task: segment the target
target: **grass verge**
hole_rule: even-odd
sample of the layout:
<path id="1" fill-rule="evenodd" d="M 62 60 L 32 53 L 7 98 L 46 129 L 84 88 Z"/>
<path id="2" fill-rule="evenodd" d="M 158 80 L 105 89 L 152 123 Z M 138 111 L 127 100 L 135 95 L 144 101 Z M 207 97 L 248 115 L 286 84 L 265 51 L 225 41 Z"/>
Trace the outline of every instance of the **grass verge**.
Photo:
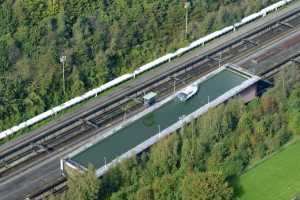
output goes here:
<path id="1" fill-rule="evenodd" d="M 235 199 L 240 200 L 290 200 L 294 198 L 300 191 L 300 141 L 299 139 L 285 147 L 280 151 L 269 158 L 270 159 L 265 160 L 252 168 L 240 177 L 239 182 L 239 196 Z"/>

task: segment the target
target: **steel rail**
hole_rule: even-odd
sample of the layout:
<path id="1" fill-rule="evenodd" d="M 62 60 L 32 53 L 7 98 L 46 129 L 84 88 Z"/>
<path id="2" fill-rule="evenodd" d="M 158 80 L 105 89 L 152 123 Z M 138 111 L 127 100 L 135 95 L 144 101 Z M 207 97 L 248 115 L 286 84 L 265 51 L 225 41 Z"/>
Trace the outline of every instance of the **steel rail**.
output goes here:
<path id="1" fill-rule="evenodd" d="M 296 55 L 294 55 L 290 58 L 284 59 L 286 60 L 278 64 L 268 71 L 270 71 L 274 70 L 283 64 L 290 61 L 292 58 L 295 58 L 299 56 L 298 54 Z M 174 73 L 168 73 L 168 75 L 178 72 L 179 72 L 179 70 L 178 70 L 171 71 Z M 188 68 L 186 65 L 185 68 Z M 212 54 L 211 54 L 209 55 L 214 55 Z M 219 50 L 218 52 L 220 52 Z M 164 78 L 166 78 L 165 76 Z"/>

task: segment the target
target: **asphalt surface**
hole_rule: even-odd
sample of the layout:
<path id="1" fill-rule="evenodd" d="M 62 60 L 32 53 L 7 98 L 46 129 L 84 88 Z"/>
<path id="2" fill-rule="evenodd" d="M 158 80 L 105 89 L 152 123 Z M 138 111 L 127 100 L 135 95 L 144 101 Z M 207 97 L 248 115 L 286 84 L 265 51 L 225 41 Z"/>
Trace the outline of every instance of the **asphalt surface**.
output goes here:
<path id="1" fill-rule="evenodd" d="M 46 156 L 44 161 L 36 163 L 34 167 L 26 170 L 21 174 L 11 177 L 7 180 L 0 183 L 0 200 L 12 200 L 23 199 L 30 193 L 33 188 L 35 189 L 44 187 L 48 183 L 60 177 L 59 159 L 70 152 L 83 144 L 90 142 L 92 138 L 86 141 L 83 141 L 79 144 L 75 145 L 67 150 L 62 149 L 61 153 L 50 154 Z M 288 12 L 289 10 L 300 6 L 299 1 L 297 3 L 290 5 L 289 9 L 280 10 L 277 13 L 273 13 L 230 34 L 228 34 L 218 39 L 213 41 L 203 48 L 198 48 L 171 62 L 160 66 L 155 69 L 140 76 L 137 79 L 127 82 L 114 91 L 116 93 L 131 85 L 141 84 L 152 77 L 168 71 L 176 64 L 177 65 L 183 63 L 191 58 L 202 54 L 221 45 L 226 41 L 232 40 L 238 36 L 246 33 L 254 28 L 267 22 L 278 15 Z M 102 102 L 108 101 L 111 96 L 104 96 L 96 99 L 83 106 L 75 112 L 67 114 L 62 118 L 43 127 L 14 141 L 1 146 L 0 151 L 13 146 L 19 142 L 42 132 L 57 125 L 57 123 L 62 123 L 71 118 L 75 117 L 79 114 L 81 114 L 87 110 L 92 108 Z M 245 63 L 248 59 L 244 59 Z"/>

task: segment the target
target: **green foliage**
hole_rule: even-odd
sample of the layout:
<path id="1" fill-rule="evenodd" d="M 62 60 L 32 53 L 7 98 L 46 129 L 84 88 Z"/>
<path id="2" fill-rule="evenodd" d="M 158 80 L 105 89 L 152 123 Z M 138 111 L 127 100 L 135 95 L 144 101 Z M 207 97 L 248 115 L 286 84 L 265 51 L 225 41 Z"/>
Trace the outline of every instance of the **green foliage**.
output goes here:
<path id="1" fill-rule="evenodd" d="M 300 112 L 298 111 L 292 111 L 290 114 L 288 119 L 289 123 L 288 125 L 291 132 L 295 134 L 298 134 L 299 136 L 300 132 Z"/>
<path id="2" fill-rule="evenodd" d="M 145 188 L 140 188 L 137 192 L 135 198 L 135 199 L 148 200 L 152 200 L 154 198 L 152 189 L 150 188 L 152 187 L 143 187 Z M 111 199 L 113 199 L 112 197 Z"/>
<path id="3" fill-rule="evenodd" d="M 8 51 L 8 46 L 6 42 L 7 41 L 4 41 L 0 40 L 0 47 L 1 45 L 0 52 L 0 61 L 1 65 L 0 70 L 3 72 L 7 70 L 10 65 Z"/>
<path id="4" fill-rule="evenodd" d="M 2 4 L 0 7 L 0 36 L 10 33 L 14 33 L 16 29 L 17 23 L 15 16 L 13 15 L 13 11 L 11 7 L 11 3 L 9 3 L 8 1 L 3 3 Z"/>
<path id="5" fill-rule="evenodd" d="M 69 177 L 68 182 L 69 180 L 68 185 L 69 189 L 67 193 L 67 199 L 78 200 L 96 200 L 98 196 L 99 187 L 100 187 L 99 181 L 95 175 L 95 171 L 93 168 L 89 167 L 88 171 L 84 174 L 74 175 L 74 177 Z"/>
<path id="6" fill-rule="evenodd" d="M 290 92 L 290 97 L 288 100 L 288 107 L 289 111 L 288 120 L 288 126 L 291 132 L 295 134 L 300 134 L 300 125 L 299 127 L 300 121 L 300 91 L 299 84 L 296 85 L 298 86 L 294 87 L 293 86 L 294 90 Z M 296 81 L 298 83 L 300 79 L 296 79 L 293 81 Z M 298 72 L 296 72 L 294 73 L 298 74 Z"/>
<path id="7" fill-rule="evenodd" d="M 231 199 L 233 195 L 233 191 L 225 180 L 222 174 L 214 172 L 204 172 L 202 173 L 188 173 L 184 178 L 182 182 L 181 190 L 182 192 L 182 199 L 187 200 L 229 200 Z"/>
<path id="8" fill-rule="evenodd" d="M 55 197 L 53 196 L 50 197 L 50 200 L 97 200 L 99 191 L 100 185 L 99 179 L 95 176 L 95 170 L 90 165 L 85 173 L 76 174 L 72 174 L 72 175 L 68 177 L 68 188 L 67 192 L 60 196 Z"/>
<path id="9" fill-rule="evenodd" d="M 179 195 L 178 190 L 179 180 L 175 178 L 177 177 L 167 174 L 159 178 L 155 178 L 152 184 L 152 189 L 154 194 L 152 199 L 158 199 L 173 200 L 180 199 L 180 193 Z"/>
<path id="10" fill-rule="evenodd" d="M 155 176 L 159 176 L 167 172 L 171 173 L 172 172 L 177 169 L 179 162 L 181 145 L 180 144 L 180 140 L 177 135 L 174 135 L 164 140 L 155 148 L 153 148 L 153 155 L 150 159 L 150 169 L 152 169 L 151 173 Z"/>

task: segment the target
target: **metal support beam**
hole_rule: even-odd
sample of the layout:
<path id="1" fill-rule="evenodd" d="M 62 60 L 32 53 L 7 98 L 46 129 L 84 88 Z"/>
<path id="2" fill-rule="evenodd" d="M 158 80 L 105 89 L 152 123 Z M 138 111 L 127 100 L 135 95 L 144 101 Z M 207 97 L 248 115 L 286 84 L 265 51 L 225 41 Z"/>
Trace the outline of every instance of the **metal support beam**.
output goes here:
<path id="1" fill-rule="evenodd" d="M 279 24 L 285 26 L 289 28 L 294 28 L 294 26 L 289 23 L 285 22 L 279 22 Z"/>
<path id="2" fill-rule="evenodd" d="M 95 129 L 100 128 L 97 124 L 90 120 L 85 120 L 86 124 L 91 126 L 95 128 Z"/>
<path id="3" fill-rule="evenodd" d="M 32 147 L 36 147 L 43 151 L 47 151 L 48 153 L 49 149 L 47 146 L 41 144 L 35 143 L 31 144 L 34 146 Z"/>
<path id="4" fill-rule="evenodd" d="M 136 102 L 137 103 L 143 103 L 143 100 L 139 99 L 141 98 L 133 97 L 125 97 L 129 100 L 132 100 Z"/>
<path id="5" fill-rule="evenodd" d="M 8 169 L 9 167 L 8 162 L 7 164 L 7 160 L 6 162 L 3 158 L 3 160 L 0 160 L 0 166 L 5 168 Z"/>
<path id="6" fill-rule="evenodd" d="M 133 97 L 135 98 L 132 98 L 134 102 L 135 101 L 137 103 L 143 103 L 143 101 L 141 99 L 137 98 Z"/>
<path id="7" fill-rule="evenodd" d="M 100 128 L 97 124 L 90 120 L 86 119 L 81 119 L 82 123 L 85 125 L 91 126 L 92 127 L 96 129 Z"/>
<path id="8" fill-rule="evenodd" d="M 258 43 L 253 41 L 249 39 L 243 39 L 242 41 L 246 43 L 248 43 L 252 45 L 257 46 L 258 44 Z"/>
<path id="9" fill-rule="evenodd" d="M 300 60 L 295 59 L 291 59 L 291 61 L 299 65 L 300 65 Z"/>
<path id="10" fill-rule="evenodd" d="M 178 78 L 179 77 L 169 76 L 170 78 L 171 79 L 175 81 L 178 81 L 184 83 L 182 84 L 186 84 L 187 83 L 183 80 Z"/>
<path id="11" fill-rule="evenodd" d="M 212 61 L 214 62 L 218 62 L 216 63 L 220 62 L 220 59 L 218 58 L 208 56 L 207 58 Z"/>

